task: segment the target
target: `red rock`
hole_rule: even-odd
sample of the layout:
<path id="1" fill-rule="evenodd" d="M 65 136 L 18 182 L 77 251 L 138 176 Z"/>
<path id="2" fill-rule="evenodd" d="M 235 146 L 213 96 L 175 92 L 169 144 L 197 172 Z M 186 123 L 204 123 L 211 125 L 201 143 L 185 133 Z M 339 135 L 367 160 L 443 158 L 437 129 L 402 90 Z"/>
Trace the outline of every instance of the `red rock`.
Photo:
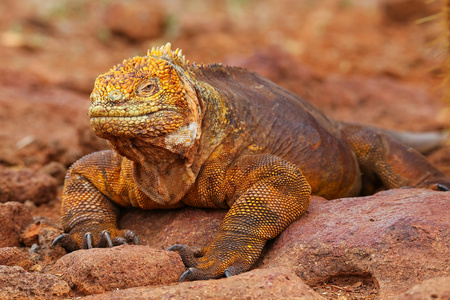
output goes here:
<path id="1" fill-rule="evenodd" d="M 40 169 L 40 171 L 49 175 L 56 179 L 58 185 L 63 185 L 65 177 L 67 170 L 66 166 L 60 162 L 52 161 L 51 162 L 47 164 Z"/>
<path id="2" fill-rule="evenodd" d="M 2 247 L 4 248 L 0 248 L 0 265 L 9 266 L 17 266 L 21 267 L 26 270 L 29 270 L 33 265 L 33 263 L 30 258 L 29 255 L 19 248 L 17 247 Z"/>
<path id="3" fill-rule="evenodd" d="M 124 245 L 111 248 L 98 248 L 87 250 L 81 250 L 70 253 L 58 260 L 49 273 L 61 276 L 63 280 L 73 283 L 74 289 L 82 294 L 87 295 L 119 289 L 148 285 L 166 285 L 177 281 L 185 269 L 180 257 L 177 253 L 168 251 L 159 250 L 144 246 L 128 245 Z"/>
<path id="4" fill-rule="evenodd" d="M 32 222 L 32 217 L 30 212 L 23 204 L 16 202 L 8 202 L 6 203 L 0 203 L 0 247 L 8 247 L 21 246 L 20 234 L 26 227 L 26 226 Z"/>
<path id="5" fill-rule="evenodd" d="M 22 203 L 28 200 L 38 204 L 46 203 L 56 198 L 57 186 L 57 182 L 55 178 L 45 173 L 35 171 L 27 168 L 21 169 L 15 169 L 5 168 L 0 166 L 0 202 L 16 201 Z"/>
<path id="6" fill-rule="evenodd" d="M 304 300 L 312 299 L 316 300 L 325 299 L 315 292 L 309 287 L 297 276 L 291 271 L 281 268 L 270 268 L 272 269 L 255 270 L 235 276 L 218 280 L 186 282 L 175 285 L 158 287 L 147 287 L 131 288 L 88 297 L 84 299 L 306 299 Z"/>
<path id="7" fill-rule="evenodd" d="M 265 255 L 259 267 L 273 267 L 277 266 L 290 267 L 309 285 L 316 286 L 333 281 L 342 283 L 349 277 L 358 277 L 379 292 L 380 298 L 393 296 L 405 291 L 418 282 L 428 278 L 448 275 L 448 267 L 450 263 L 450 193 L 429 191 L 422 189 L 397 189 L 383 192 L 367 197 L 341 199 L 330 201 L 313 199 L 308 213 L 288 227 L 275 241 Z"/>
<path id="8" fill-rule="evenodd" d="M 137 209 L 128 210 L 123 216 L 119 224 L 120 228 L 132 229 L 138 236 L 142 245 L 148 245 L 153 248 L 166 249 L 175 244 L 185 244 L 189 246 L 201 247 L 205 247 L 215 238 L 218 233 L 219 227 L 227 211 L 214 209 L 204 209 L 189 207 L 173 210 L 158 210 L 148 211 Z"/>
<path id="9" fill-rule="evenodd" d="M 41 235 L 42 237 L 43 232 L 45 229 L 49 229 L 55 231 L 55 235 L 49 238 L 53 239 L 57 237 L 60 233 L 60 229 L 58 229 L 56 225 L 49 221 L 43 218 L 35 220 L 32 224 L 31 224 L 22 232 L 21 237 L 22 240 L 25 245 L 30 247 L 34 244 L 39 243 L 40 238 Z"/>
<path id="10" fill-rule="evenodd" d="M 71 291 L 69 285 L 64 281 L 53 275 L 37 273 L 32 273 L 26 272 L 23 268 L 15 266 L 14 267 L 8 266 L 0 266 L 0 299 L 43 299 L 68 298 Z"/>
<path id="11" fill-rule="evenodd" d="M 426 280 L 413 286 L 411 289 L 404 293 L 399 295 L 395 300 L 414 300 L 433 299 L 437 299 L 446 300 L 450 299 L 450 277 L 439 277 Z"/>
<path id="12" fill-rule="evenodd" d="M 33 244 L 38 243 L 38 239 L 42 226 L 41 222 L 35 222 L 27 226 L 27 227 L 20 235 L 22 240 L 25 245 L 26 246 L 31 247 Z"/>
<path id="13" fill-rule="evenodd" d="M 37 257 L 35 258 L 42 264 L 46 265 L 55 261 L 65 255 L 66 251 L 61 247 L 50 248 L 54 239 L 61 234 L 61 230 L 56 225 L 49 221 L 43 218 L 37 219 L 25 229 L 21 235 L 21 239 L 26 246 L 30 247 L 35 244 L 38 245 L 36 252 Z"/>
<path id="14" fill-rule="evenodd" d="M 77 125 L 81 122 L 90 123 L 86 113 L 89 105 L 89 96 L 74 92 L 57 85 L 51 85 L 48 80 L 38 75 L 34 75 L 29 72 L 1 71 L 2 75 L 0 79 L 0 125 L 2 129 L 0 137 L 0 163 L 10 165 L 18 165 L 37 169 L 52 162 L 59 162 L 68 167 L 83 154 L 78 146 L 78 142 Z M 92 86 L 93 77 L 88 83 Z M 93 88 L 89 86 L 89 94 Z M 50 74 L 55 74 L 53 69 Z"/>

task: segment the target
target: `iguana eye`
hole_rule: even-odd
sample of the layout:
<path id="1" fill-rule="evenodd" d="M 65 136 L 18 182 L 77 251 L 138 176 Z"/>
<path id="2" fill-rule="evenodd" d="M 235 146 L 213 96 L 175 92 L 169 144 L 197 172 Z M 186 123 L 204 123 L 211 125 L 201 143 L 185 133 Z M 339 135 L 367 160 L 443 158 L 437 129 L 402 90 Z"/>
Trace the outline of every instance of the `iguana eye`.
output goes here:
<path id="1" fill-rule="evenodd" d="M 139 95 L 145 96 L 149 96 L 155 94 L 158 90 L 158 86 L 156 82 L 152 80 L 151 81 L 147 81 L 140 84 L 136 89 L 136 93 Z"/>

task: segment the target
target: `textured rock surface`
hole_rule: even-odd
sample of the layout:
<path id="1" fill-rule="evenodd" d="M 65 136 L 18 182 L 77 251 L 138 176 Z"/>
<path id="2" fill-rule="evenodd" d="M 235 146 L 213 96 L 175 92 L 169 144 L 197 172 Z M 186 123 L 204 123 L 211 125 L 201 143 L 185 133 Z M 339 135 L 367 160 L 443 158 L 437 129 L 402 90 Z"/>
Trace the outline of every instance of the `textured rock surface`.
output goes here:
<path id="1" fill-rule="evenodd" d="M 120 227 L 133 230 L 139 237 L 141 245 L 148 245 L 153 248 L 166 249 L 175 244 L 184 244 L 191 246 L 204 247 L 216 237 L 218 232 L 219 227 L 227 211 L 214 209 L 205 209 L 189 207 L 173 210 L 162 210 L 146 211 L 138 209 L 127 210 L 120 221 Z"/>
<path id="2" fill-rule="evenodd" d="M 69 285 L 64 281 L 53 275 L 37 273 L 29 273 L 20 267 L 0 266 L 0 299 L 59 299 L 68 298 L 71 292 Z"/>
<path id="3" fill-rule="evenodd" d="M 65 255 L 66 251 L 62 247 L 58 247 L 52 248 L 51 245 L 53 241 L 62 231 L 56 225 L 49 221 L 44 218 L 35 218 L 34 222 L 25 228 L 25 229 L 20 236 L 22 241 L 27 247 L 31 247 L 35 259 L 39 261 L 40 265 L 52 264 L 58 259 Z"/>
<path id="4" fill-rule="evenodd" d="M 9 266 L 17 266 L 21 267 L 26 270 L 28 270 L 33 264 L 28 254 L 24 252 L 24 251 L 17 247 L 3 247 L 5 248 L 0 248 L 0 265 Z"/>
<path id="5" fill-rule="evenodd" d="M 170 286 L 156 287 L 144 287 L 127 289 L 84 298 L 86 299 L 306 299 L 325 299 L 315 292 L 290 270 L 281 268 L 270 268 L 272 269 L 255 270 L 232 277 L 216 280 L 190 282 L 186 282 Z"/>
<path id="6" fill-rule="evenodd" d="M 351 278 L 354 282 L 369 285 L 374 289 L 370 294 L 378 293 L 382 297 L 393 296 L 405 291 L 418 282 L 429 278 L 448 275 L 450 271 L 450 194 L 417 189 L 401 189 L 382 192 L 368 197 L 340 199 L 332 201 L 317 200 L 312 202 L 308 213 L 290 226 L 279 236 L 268 250 L 258 267 L 282 266 L 291 268 L 311 286 L 319 286 L 324 283 L 345 284 Z"/>
<path id="7" fill-rule="evenodd" d="M 145 246 L 124 245 L 119 247 L 110 248 L 83 250 L 73 252 L 59 259 L 53 267 L 50 273 L 61 276 L 62 279 L 70 283 L 73 289 L 78 292 L 85 295 L 100 293 L 113 290 L 148 285 L 164 285 L 176 282 L 185 269 L 179 256 L 173 252 L 153 249 Z"/>
<path id="8" fill-rule="evenodd" d="M 0 165 L 0 202 L 16 201 L 22 203 L 29 200 L 37 204 L 47 203 L 48 202 L 56 197 L 57 187 L 57 182 L 55 178 L 45 173 L 36 171 L 29 169 L 13 169 L 2 167 Z"/>
<path id="9" fill-rule="evenodd" d="M 32 222 L 32 217 L 30 212 L 23 204 L 16 202 L 9 202 L 0 204 L 0 247 L 12 247 L 21 245 L 20 238 L 20 234 L 26 227 L 26 226 Z"/>
<path id="10" fill-rule="evenodd" d="M 446 299 L 450 299 L 450 277 L 439 277 L 437 278 L 429 279 L 415 285 L 411 289 L 397 297 L 396 300 L 413 300 L 434 299 L 438 299 L 442 300 Z"/>

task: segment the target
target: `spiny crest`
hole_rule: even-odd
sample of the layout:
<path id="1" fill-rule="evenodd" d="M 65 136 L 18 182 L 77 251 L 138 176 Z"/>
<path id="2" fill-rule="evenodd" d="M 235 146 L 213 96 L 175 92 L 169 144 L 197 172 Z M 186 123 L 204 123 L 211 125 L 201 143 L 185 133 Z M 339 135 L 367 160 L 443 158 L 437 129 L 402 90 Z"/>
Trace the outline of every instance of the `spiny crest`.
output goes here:
<path id="1" fill-rule="evenodd" d="M 171 44 L 167 43 L 166 45 L 160 47 L 154 48 L 154 47 L 150 50 L 148 51 L 147 56 L 154 56 L 162 58 L 167 60 L 177 65 L 182 66 L 189 64 L 189 61 L 184 58 L 186 57 L 182 54 L 182 50 L 178 48 L 172 52 L 171 48 Z"/>
<path id="2" fill-rule="evenodd" d="M 171 44 L 167 43 L 165 46 L 154 48 L 150 51 L 148 51 L 147 56 L 137 56 L 132 58 L 126 59 L 120 64 L 115 65 L 112 69 L 97 78 L 95 85 L 98 90 L 108 93 L 114 90 L 120 90 L 125 94 L 130 94 L 142 80 L 148 76 L 158 77 L 160 84 L 164 84 L 168 85 L 173 84 L 176 80 L 172 73 L 176 71 L 172 69 L 169 64 L 176 65 L 183 68 L 189 65 L 189 63 L 182 54 L 181 49 L 171 50 Z M 185 69 L 185 74 L 190 71 Z M 173 88 L 173 85 L 166 88 Z"/>

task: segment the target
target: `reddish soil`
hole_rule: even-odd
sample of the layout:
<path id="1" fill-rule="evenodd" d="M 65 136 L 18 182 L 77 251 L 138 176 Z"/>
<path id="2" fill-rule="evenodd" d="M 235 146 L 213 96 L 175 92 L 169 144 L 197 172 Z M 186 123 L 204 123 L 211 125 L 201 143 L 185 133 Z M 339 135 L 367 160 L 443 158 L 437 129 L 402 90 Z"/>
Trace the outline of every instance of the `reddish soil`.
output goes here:
<path id="1" fill-rule="evenodd" d="M 441 17 L 427 22 L 425 18 L 440 13 L 443 0 L 427 4 L 421 0 L 407 1 L 395 0 L 301 0 L 297 0 L 153 1 L 39 1 L 0 1 L 0 4 L 0 159 L 0 165 L 17 168 L 26 167 L 46 172 L 58 179 L 60 195 L 64 170 L 82 155 L 106 147 L 104 142 L 96 139 L 90 131 L 87 110 L 90 94 L 95 78 L 123 59 L 137 55 L 145 55 L 149 48 L 171 42 L 174 48 L 181 48 L 188 59 L 197 63 L 223 62 L 243 66 L 256 71 L 305 98 L 334 118 L 360 122 L 387 128 L 418 131 L 449 129 L 449 105 L 443 100 L 445 92 L 443 85 L 445 53 L 445 26 Z M 59 223 L 59 197 L 32 210 L 32 216 L 42 216 Z M 430 160 L 450 175 L 450 145 L 428 154 Z M 318 290 L 340 295 L 351 293 L 331 282 Z M 350 282 L 343 285 L 356 289 L 358 283 Z"/>

